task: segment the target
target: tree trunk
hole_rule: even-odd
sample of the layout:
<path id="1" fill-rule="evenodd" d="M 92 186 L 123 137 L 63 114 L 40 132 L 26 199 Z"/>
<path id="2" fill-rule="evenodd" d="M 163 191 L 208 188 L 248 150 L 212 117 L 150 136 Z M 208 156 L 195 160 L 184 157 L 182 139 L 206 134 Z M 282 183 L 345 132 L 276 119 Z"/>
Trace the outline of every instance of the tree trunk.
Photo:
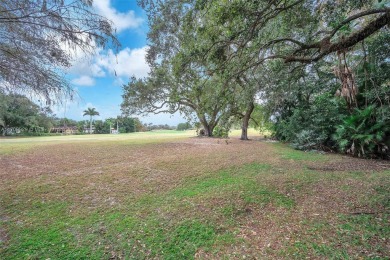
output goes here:
<path id="1" fill-rule="evenodd" d="M 202 120 L 200 120 L 204 130 L 205 131 L 204 136 L 212 137 L 213 135 L 213 130 L 215 126 L 211 125 L 206 121 Z"/>
<path id="2" fill-rule="evenodd" d="M 249 140 L 248 137 L 248 130 L 250 117 L 254 109 L 254 104 L 252 101 L 248 106 L 248 108 L 242 120 L 242 127 L 241 140 Z"/>
<path id="3" fill-rule="evenodd" d="M 203 127 L 205 133 L 203 134 L 206 136 L 211 137 L 212 135 L 212 130 L 214 129 L 211 129 L 209 123 L 207 121 L 205 116 L 203 115 L 198 114 L 198 116 L 199 120 Z"/>
<path id="4" fill-rule="evenodd" d="M 210 120 L 209 121 L 207 120 L 205 115 L 197 114 L 199 120 L 203 127 L 205 132 L 205 136 L 212 137 L 213 135 L 213 131 L 217 124 L 218 124 L 219 118 L 215 120 L 215 116 Z"/>
<path id="5" fill-rule="evenodd" d="M 92 115 L 90 118 L 90 131 L 89 129 L 91 135 L 92 133 Z"/>
<path id="6" fill-rule="evenodd" d="M 212 135 L 212 130 L 210 128 L 209 124 L 205 122 L 202 122 L 203 127 L 205 132 L 205 136 L 211 137 Z"/>
<path id="7" fill-rule="evenodd" d="M 214 125 L 209 125 L 208 128 L 208 137 L 212 137 L 213 135 L 213 131 L 215 127 Z"/>
<path id="8" fill-rule="evenodd" d="M 239 139 L 244 140 L 249 140 L 248 137 L 248 122 L 243 122 L 242 129 L 241 138 Z"/>

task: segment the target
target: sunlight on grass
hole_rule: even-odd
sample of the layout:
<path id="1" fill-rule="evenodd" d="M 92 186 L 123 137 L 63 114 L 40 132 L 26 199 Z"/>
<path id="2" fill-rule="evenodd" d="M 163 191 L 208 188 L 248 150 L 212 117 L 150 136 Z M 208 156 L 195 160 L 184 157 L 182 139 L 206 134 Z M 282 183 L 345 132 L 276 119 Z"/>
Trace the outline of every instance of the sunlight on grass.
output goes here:
<path id="1" fill-rule="evenodd" d="M 261 133 L 260 131 L 253 128 L 249 128 L 248 131 L 248 136 L 251 140 L 251 138 L 262 137 L 265 135 L 268 135 L 269 137 L 269 132 Z M 236 138 L 241 136 L 241 129 L 234 129 L 229 132 L 229 137 L 231 137 Z"/>
<path id="2" fill-rule="evenodd" d="M 160 142 L 165 142 L 174 139 L 186 138 L 197 135 L 194 130 L 183 131 L 165 130 L 158 130 L 156 131 L 142 132 L 123 134 L 114 134 L 70 135 L 55 136 L 29 137 L 12 137 L 0 138 L 0 155 L 12 154 L 29 151 L 31 149 L 38 146 L 45 146 L 50 144 L 75 143 L 87 143 L 118 142 L 126 144 L 146 144 Z"/>
<path id="3" fill-rule="evenodd" d="M 297 150 L 294 149 L 285 144 L 281 143 L 274 143 L 273 145 L 275 148 L 277 152 L 282 158 L 282 159 L 298 161 L 325 161 L 328 159 L 326 155 L 315 152 L 310 151 L 308 152 Z"/>

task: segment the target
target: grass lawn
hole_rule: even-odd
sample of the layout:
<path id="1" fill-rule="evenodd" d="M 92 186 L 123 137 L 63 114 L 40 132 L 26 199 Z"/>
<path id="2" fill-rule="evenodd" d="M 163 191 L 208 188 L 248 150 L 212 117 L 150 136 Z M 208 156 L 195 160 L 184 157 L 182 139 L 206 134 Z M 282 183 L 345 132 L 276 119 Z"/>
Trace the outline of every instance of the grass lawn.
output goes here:
<path id="1" fill-rule="evenodd" d="M 157 131 L 155 132 L 112 135 L 90 135 L 0 139 L 0 259 L 203 259 L 216 258 L 304 259 L 389 259 L 390 255 L 390 163 L 381 161 L 365 160 L 330 154 L 307 153 L 294 150 L 283 144 L 267 142 L 257 136 L 250 141 L 239 141 L 235 131 L 230 139 L 195 138 L 195 131 Z"/>

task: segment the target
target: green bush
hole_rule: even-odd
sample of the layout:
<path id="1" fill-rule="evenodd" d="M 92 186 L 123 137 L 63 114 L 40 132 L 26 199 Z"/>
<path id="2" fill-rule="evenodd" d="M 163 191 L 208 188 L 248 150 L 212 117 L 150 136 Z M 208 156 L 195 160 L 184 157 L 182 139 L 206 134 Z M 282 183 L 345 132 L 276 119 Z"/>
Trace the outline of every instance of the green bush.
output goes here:
<path id="1" fill-rule="evenodd" d="M 192 128 L 192 125 L 188 122 L 184 123 L 179 123 L 177 126 L 176 130 L 180 131 L 184 131 Z"/>
<path id="2" fill-rule="evenodd" d="M 354 113 L 343 120 L 342 123 L 337 126 L 336 131 L 332 138 L 337 142 L 340 151 L 359 157 L 380 157 L 386 159 L 390 159 L 389 147 L 390 143 L 390 109 L 385 110 L 383 109 L 378 109 L 374 106 L 369 106 L 363 110 L 355 109 Z"/>
<path id="3" fill-rule="evenodd" d="M 333 149 L 337 148 L 331 137 L 335 130 L 335 126 L 341 123 L 345 113 L 344 104 L 339 100 L 334 98 L 329 94 L 323 94 L 316 97 L 312 104 L 304 106 L 298 107 L 292 110 L 292 114 L 284 119 L 277 121 L 274 126 L 274 137 L 280 140 L 290 142 L 294 148 L 302 150 L 323 149 L 326 147 Z"/>
<path id="4" fill-rule="evenodd" d="M 291 144 L 295 149 L 302 150 L 306 150 L 304 151 L 316 149 L 321 149 L 323 145 L 329 137 L 324 133 L 317 132 L 313 130 L 302 130 L 302 131 L 295 135 L 295 137 L 292 143 Z"/>
<path id="5" fill-rule="evenodd" d="M 226 138 L 228 137 L 229 129 L 226 128 L 221 126 L 216 126 L 213 131 L 213 136 L 215 137 Z"/>

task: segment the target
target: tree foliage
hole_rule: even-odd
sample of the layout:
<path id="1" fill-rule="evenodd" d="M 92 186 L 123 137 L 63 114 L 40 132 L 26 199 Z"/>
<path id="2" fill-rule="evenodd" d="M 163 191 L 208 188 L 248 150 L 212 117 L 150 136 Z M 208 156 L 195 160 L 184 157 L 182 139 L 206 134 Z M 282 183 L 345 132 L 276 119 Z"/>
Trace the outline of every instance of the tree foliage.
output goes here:
<path id="1" fill-rule="evenodd" d="M 116 48 L 120 45 L 114 34 L 115 30 L 111 21 L 106 18 L 94 13 L 91 8 L 93 0 L 77 0 L 73 1 L 55 0 L 5 0 L 0 2 L 0 86 L 9 90 L 36 94 L 45 98 L 49 103 L 54 97 L 58 97 L 71 92 L 71 88 L 63 76 L 63 69 L 70 66 L 75 54 L 81 51 L 90 55 L 96 47 L 106 47 L 108 44 Z"/>
<path id="2" fill-rule="evenodd" d="M 192 125 L 188 122 L 184 123 L 180 123 L 177 125 L 176 130 L 181 131 L 187 130 L 192 128 Z"/>
<path id="3" fill-rule="evenodd" d="M 89 133 L 92 134 L 93 130 L 92 132 L 92 119 L 94 116 L 98 116 L 100 115 L 98 111 L 97 112 L 95 108 L 87 108 L 87 109 L 83 111 L 83 116 L 87 116 L 86 115 L 90 116 L 89 124 L 90 123 Z"/>
<path id="4" fill-rule="evenodd" d="M 331 0 L 326 1 L 286 0 L 282 1 L 276 0 L 245 1 L 198 1 L 197 10 L 199 14 L 198 17 L 204 17 L 202 26 L 209 29 L 204 29 L 210 36 L 210 31 L 216 28 L 220 29 L 219 34 L 212 39 L 208 51 L 212 55 L 218 54 L 222 50 L 228 47 L 232 50 L 226 59 L 230 61 L 240 59 L 243 66 L 238 72 L 263 63 L 266 59 L 281 59 L 287 62 L 296 62 L 307 63 L 319 61 L 330 54 L 350 48 L 384 28 L 390 22 L 390 10 L 386 1 L 351 1 L 345 0 L 341 1 Z"/>
<path id="5" fill-rule="evenodd" d="M 291 143 L 298 149 L 323 149 L 347 152 L 362 138 L 359 145 L 365 152 L 351 154 L 362 156 L 376 156 L 387 157 L 389 135 L 387 130 L 389 107 L 389 33 L 390 9 L 389 2 L 373 0 L 367 1 L 330 0 L 324 1 L 296 0 L 245 0 L 229 1 L 187 0 L 173 1 L 138 0 L 148 15 L 150 26 L 148 35 L 149 45 L 147 60 L 152 69 L 150 75 L 144 79 L 133 78 L 125 88 L 122 110 L 126 112 L 180 112 L 188 117 L 195 116 L 205 129 L 208 135 L 225 132 L 240 119 L 242 127 L 242 139 L 248 139 L 246 131 L 250 122 L 263 126 L 274 122 L 274 137 Z M 347 126 L 350 121 L 364 123 L 365 127 Z"/>
<path id="6" fill-rule="evenodd" d="M 294 94 L 281 102 L 277 114 L 277 121 L 275 125 L 275 136 L 280 139 L 292 142 L 295 148 L 306 150 L 311 149 L 329 149 L 342 152 L 361 157 L 377 157 L 389 159 L 390 155 L 389 147 L 390 143 L 390 133 L 388 128 L 390 115 L 389 56 L 389 50 L 387 40 L 390 40 L 388 33 L 382 33 L 374 36 L 352 49 L 344 56 L 345 62 L 351 68 L 350 72 L 357 91 L 354 95 L 354 102 L 350 101 L 350 95 L 344 96 L 339 94 L 345 85 L 335 74 L 328 73 L 339 66 L 339 59 L 337 55 L 326 63 L 316 63 L 315 77 L 306 78 L 304 88 L 296 86 L 291 89 Z M 294 84 L 290 80 L 289 85 Z M 305 73 L 311 72 L 307 69 Z M 317 89 L 314 84 L 318 84 Z M 335 93 L 337 97 L 332 97 Z"/>
<path id="7" fill-rule="evenodd" d="M 48 131 L 52 127 L 54 123 L 53 116 L 52 112 L 49 107 L 45 107 L 41 108 L 37 105 L 31 101 L 25 96 L 18 94 L 6 94 L 0 91 L 0 127 L 2 135 L 20 133 L 31 132 L 35 133 Z"/>

